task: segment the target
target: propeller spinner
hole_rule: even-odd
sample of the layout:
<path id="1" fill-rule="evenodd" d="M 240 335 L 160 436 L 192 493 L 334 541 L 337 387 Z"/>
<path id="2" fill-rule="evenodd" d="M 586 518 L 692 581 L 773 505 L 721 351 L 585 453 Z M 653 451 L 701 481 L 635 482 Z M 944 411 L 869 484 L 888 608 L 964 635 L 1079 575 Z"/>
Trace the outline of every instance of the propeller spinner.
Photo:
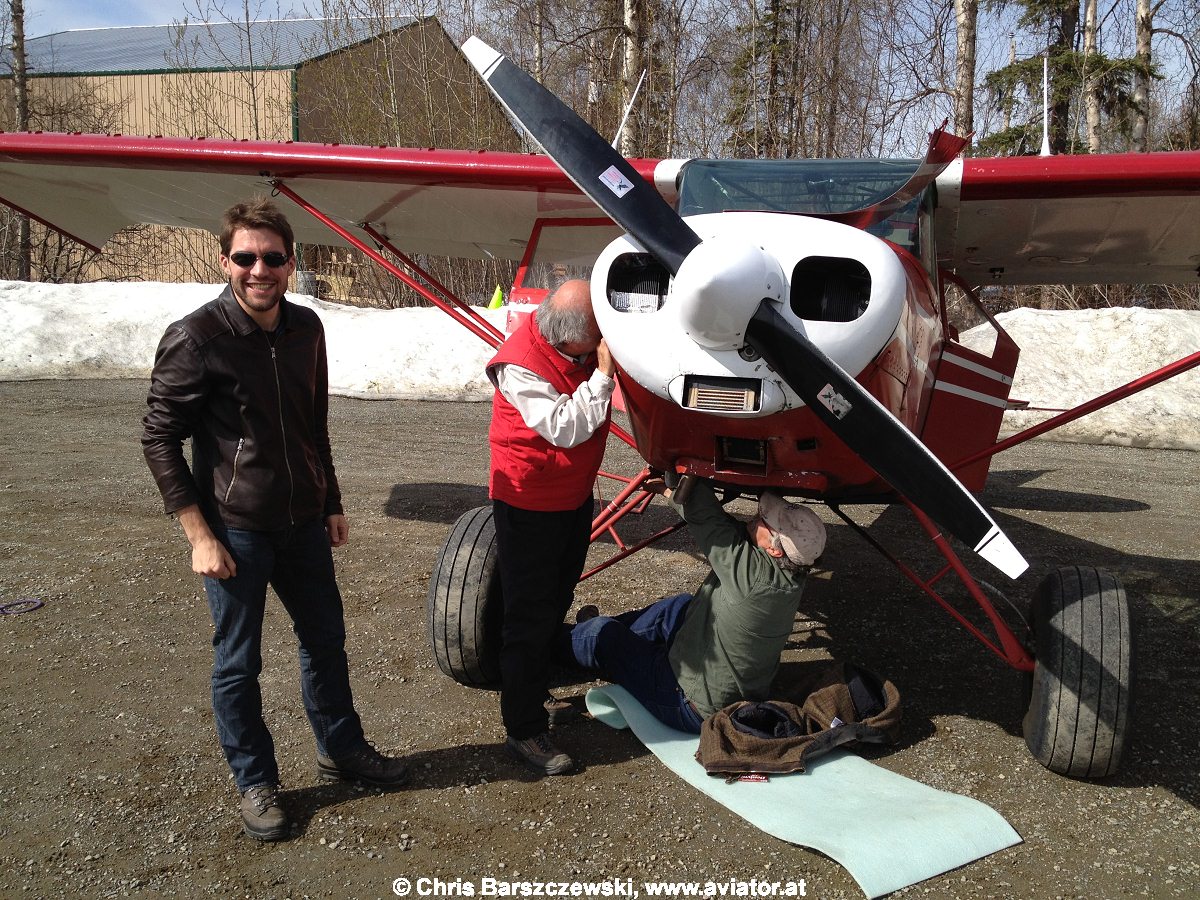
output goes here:
<path id="1" fill-rule="evenodd" d="M 474 36 L 463 45 L 463 52 L 500 101 L 573 182 L 674 277 L 669 302 L 679 304 L 680 320 L 694 341 L 710 349 L 734 349 L 748 344 L 846 445 L 930 518 L 1013 579 L 1029 566 L 985 509 L 927 447 L 848 373 L 776 310 L 786 294 L 786 279 L 780 264 L 762 249 L 731 237 L 703 241 L 681 216 L 591 127 L 528 74 Z"/>

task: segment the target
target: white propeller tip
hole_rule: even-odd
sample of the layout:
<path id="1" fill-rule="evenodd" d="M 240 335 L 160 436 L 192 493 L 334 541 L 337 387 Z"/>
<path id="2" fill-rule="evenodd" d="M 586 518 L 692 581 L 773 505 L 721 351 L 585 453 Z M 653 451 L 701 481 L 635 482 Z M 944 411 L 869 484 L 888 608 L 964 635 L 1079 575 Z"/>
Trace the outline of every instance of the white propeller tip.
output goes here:
<path id="1" fill-rule="evenodd" d="M 984 559 L 1011 578 L 1015 579 L 1028 569 L 1028 563 L 1004 533 L 994 527 L 976 547 L 975 551 Z"/>
<path id="2" fill-rule="evenodd" d="M 462 46 L 461 50 L 471 64 L 480 74 L 486 80 L 491 70 L 502 58 L 500 53 L 475 36 L 471 36 Z"/>

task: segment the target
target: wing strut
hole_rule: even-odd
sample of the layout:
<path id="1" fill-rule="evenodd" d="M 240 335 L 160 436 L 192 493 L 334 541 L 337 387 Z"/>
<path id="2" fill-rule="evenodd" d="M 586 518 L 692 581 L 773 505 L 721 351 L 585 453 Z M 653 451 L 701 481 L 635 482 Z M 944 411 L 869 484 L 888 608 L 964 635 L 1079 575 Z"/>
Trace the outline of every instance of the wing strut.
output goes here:
<path id="1" fill-rule="evenodd" d="M 30 211 L 0 196 L 0 202 L 22 215 L 67 238 L 80 244 L 96 255 L 102 253 L 101 249 L 90 242 Z"/>
<path id="2" fill-rule="evenodd" d="M 280 180 L 271 181 L 273 189 L 286 196 L 307 212 L 402 282 L 417 292 L 490 346 L 497 348 L 504 342 L 504 335 L 441 285 L 414 265 L 414 269 L 452 299 L 452 304 L 437 296 L 357 236 L 307 201 Z M 631 435 L 615 423 L 610 425 L 610 432 L 632 447 L 636 445 Z M 392 248 L 389 241 L 372 228 L 369 232 L 383 246 L 387 247 L 407 262 L 407 257 Z"/>
<path id="3" fill-rule="evenodd" d="M 311 204 L 280 180 L 271 181 L 273 189 L 286 196 L 307 212 L 405 284 L 417 292 L 493 348 L 499 347 L 504 338 L 498 330 L 468 307 L 465 313 L 458 307 L 466 307 L 456 297 L 453 304 L 439 297 L 358 237 Z M 477 319 L 482 320 L 482 324 L 477 323 Z"/>

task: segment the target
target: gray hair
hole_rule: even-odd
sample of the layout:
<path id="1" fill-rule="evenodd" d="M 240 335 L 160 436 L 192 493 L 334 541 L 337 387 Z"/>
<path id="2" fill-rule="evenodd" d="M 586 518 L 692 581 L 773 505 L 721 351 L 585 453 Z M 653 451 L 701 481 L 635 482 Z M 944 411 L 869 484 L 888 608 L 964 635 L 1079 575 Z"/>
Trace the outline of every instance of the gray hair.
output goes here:
<path id="1" fill-rule="evenodd" d="M 538 328 L 545 340 L 552 346 L 587 342 L 595 336 L 595 327 L 589 310 L 582 308 L 555 303 L 552 297 L 538 305 L 535 314 Z"/>
<path id="2" fill-rule="evenodd" d="M 805 571 L 812 567 L 802 565 L 791 560 L 784 549 L 779 534 L 769 525 L 767 525 L 770 535 L 771 545 L 773 549 L 781 551 L 783 555 L 779 557 L 773 557 L 772 560 L 779 568 L 786 572 L 793 573 Z"/>

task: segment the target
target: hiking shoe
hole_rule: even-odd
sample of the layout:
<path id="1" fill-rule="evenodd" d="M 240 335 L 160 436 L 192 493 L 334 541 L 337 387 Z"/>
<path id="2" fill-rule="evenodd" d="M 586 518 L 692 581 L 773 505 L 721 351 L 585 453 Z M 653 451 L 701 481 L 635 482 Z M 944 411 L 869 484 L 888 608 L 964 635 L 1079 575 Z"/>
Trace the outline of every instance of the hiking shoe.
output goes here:
<path id="1" fill-rule="evenodd" d="M 402 759 L 383 755 L 368 742 L 364 742 L 358 749 L 336 759 L 317 753 L 317 771 L 321 777 L 332 780 L 353 780 L 380 787 L 398 787 L 407 781 L 408 773 L 407 766 Z"/>
<path id="2" fill-rule="evenodd" d="M 580 710 L 576 705 L 566 700 L 557 698 L 549 694 L 543 705 L 547 712 L 550 727 L 567 724 L 580 718 Z"/>
<path id="3" fill-rule="evenodd" d="M 581 607 L 577 612 L 575 618 L 576 624 L 580 624 L 588 620 L 598 617 L 600 613 L 597 605 L 593 604 L 588 604 Z"/>
<path id="4" fill-rule="evenodd" d="M 287 837 L 290 830 L 290 824 L 286 813 L 279 804 L 277 786 L 272 784 L 251 787 L 242 794 L 241 809 L 244 831 L 249 837 L 262 841 L 278 841 Z"/>
<path id="5" fill-rule="evenodd" d="M 547 731 L 528 739 L 520 740 L 508 736 L 505 744 L 506 750 L 516 759 L 525 763 L 530 767 L 546 775 L 559 775 L 570 771 L 574 765 L 572 759 L 553 744 Z"/>

